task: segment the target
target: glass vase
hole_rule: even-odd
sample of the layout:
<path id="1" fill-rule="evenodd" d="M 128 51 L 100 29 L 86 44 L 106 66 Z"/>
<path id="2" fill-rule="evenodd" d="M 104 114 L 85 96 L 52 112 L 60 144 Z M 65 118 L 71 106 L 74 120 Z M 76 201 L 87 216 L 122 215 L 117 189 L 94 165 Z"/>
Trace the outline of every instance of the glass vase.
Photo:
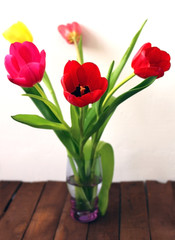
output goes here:
<path id="1" fill-rule="evenodd" d="M 88 173 L 86 173 L 82 178 L 82 173 L 80 174 L 75 160 L 72 158 L 68 157 L 67 165 L 66 178 L 67 185 L 71 198 L 71 202 L 70 200 L 71 205 L 70 214 L 72 218 L 81 222 L 86 223 L 91 222 L 97 219 L 99 215 L 98 202 L 98 195 L 100 191 L 102 184 L 102 172 L 101 159 L 100 157 L 96 158 L 94 163 L 93 166 L 93 170 Z M 76 169 L 77 174 L 75 175 L 72 169 L 72 163 Z"/>

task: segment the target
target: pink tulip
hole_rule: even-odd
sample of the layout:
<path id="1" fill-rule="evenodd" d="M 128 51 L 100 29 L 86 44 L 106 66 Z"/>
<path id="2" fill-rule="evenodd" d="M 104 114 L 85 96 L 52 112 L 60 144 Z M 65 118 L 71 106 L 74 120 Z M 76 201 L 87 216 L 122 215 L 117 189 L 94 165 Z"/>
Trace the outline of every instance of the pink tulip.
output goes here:
<path id="1" fill-rule="evenodd" d="M 44 50 L 43 49 L 40 53 L 39 51 L 35 45 L 31 42 L 26 41 L 22 43 L 16 42 L 10 45 L 10 49 L 9 53 L 11 53 L 5 57 L 5 65 L 6 69 L 9 74 L 7 77 L 13 83 L 18 85 L 22 87 L 33 87 L 33 85 L 41 81 L 43 77 L 45 70 L 45 59 L 46 55 Z"/>
<path id="2" fill-rule="evenodd" d="M 58 30 L 59 32 L 66 41 L 70 44 L 74 43 L 74 41 L 78 42 L 80 39 L 81 33 L 81 29 L 80 25 L 77 22 L 73 22 L 73 23 L 65 25 L 60 25 L 58 26 Z"/>

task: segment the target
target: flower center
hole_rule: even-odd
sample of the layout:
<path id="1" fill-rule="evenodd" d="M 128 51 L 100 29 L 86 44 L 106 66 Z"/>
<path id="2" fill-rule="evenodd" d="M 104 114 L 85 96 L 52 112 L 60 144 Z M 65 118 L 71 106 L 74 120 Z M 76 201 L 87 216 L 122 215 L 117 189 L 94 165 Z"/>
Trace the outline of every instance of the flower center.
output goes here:
<path id="1" fill-rule="evenodd" d="M 67 36 L 68 41 L 71 43 L 75 42 L 74 41 L 74 39 L 77 43 L 78 42 L 80 38 L 80 34 L 76 33 L 78 32 L 72 31 L 74 32 L 70 32 Z"/>
<path id="2" fill-rule="evenodd" d="M 77 86 L 75 91 L 70 94 L 72 94 L 77 97 L 80 97 L 90 92 L 89 87 L 88 86 L 84 86 L 84 87 L 79 85 L 78 88 Z"/>

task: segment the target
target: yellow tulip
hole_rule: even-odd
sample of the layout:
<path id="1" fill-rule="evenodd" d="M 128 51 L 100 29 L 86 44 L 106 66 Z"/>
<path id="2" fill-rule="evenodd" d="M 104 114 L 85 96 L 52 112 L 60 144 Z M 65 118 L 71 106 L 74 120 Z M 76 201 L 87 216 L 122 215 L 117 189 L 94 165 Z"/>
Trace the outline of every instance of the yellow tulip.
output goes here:
<path id="1" fill-rule="evenodd" d="M 23 23 L 19 21 L 18 22 L 14 24 L 6 30 L 3 34 L 4 38 L 8 40 L 11 43 L 18 42 L 23 43 L 25 41 L 33 42 L 33 37 L 29 30 L 24 23 Z"/>

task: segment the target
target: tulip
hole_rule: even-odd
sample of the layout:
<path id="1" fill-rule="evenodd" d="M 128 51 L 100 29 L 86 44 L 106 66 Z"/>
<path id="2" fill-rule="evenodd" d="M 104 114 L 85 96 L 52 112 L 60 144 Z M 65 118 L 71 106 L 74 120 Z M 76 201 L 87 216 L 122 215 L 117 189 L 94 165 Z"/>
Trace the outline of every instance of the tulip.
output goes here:
<path id="1" fill-rule="evenodd" d="M 134 57 L 132 61 L 131 65 L 134 70 L 134 73 L 140 77 L 143 78 L 145 78 L 153 76 L 157 76 L 157 78 L 159 78 L 163 76 L 165 71 L 169 70 L 170 66 L 170 56 L 167 52 L 163 51 L 156 47 L 152 47 L 151 44 L 152 43 L 147 43 L 143 45 Z"/>
<path id="2" fill-rule="evenodd" d="M 26 42 L 20 43 L 16 42 L 10 45 L 10 54 L 5 57 L 5 66 L 8 73 L 9 73 L 8 78 L 11 82 L 18 85 L 22 87 L 33 87 L 33 85 L 42 80 L 44 74 L 45 68 L 45 51 L 43 50 L 40 52 L 34 44 L 30 42 Z"/>
<path id="3" fill-rule="evenodd" d="M 66 41 L 70 44 L 74 43 L 75 41 L 78 42 L 79 42 L 81 34 L 81 29 L 80 25 L 76 22 L 73 22 L 73 23 L 65 25 L 60 25 L 58 26 L 58 30 L 59 32 Z"/>
<path id="4" fill-rule="evenodd" d="M 25 41 L 33 42 L 33 38 L 32 35 L 29 30 L 24 23 L 23 23 L 19 21 L 18 22 L 14 24 L 3 33 L 4 38 L 8 40 L 10 43 L 19 42 L 21 43 Z"/>
<path id="5" fill-rule="evenodd" d="M 76 61 L 68 61 L 64 69 L 64 74 L 61 80 L 64 92 L 64 95 L 68 102 L 74 105 L 79 107 L 83 107 L 89 104 L 89 103 L 93 103 L 99 100 L 100 98 L 105 92 L 107 88 L 108 84 L 108 82 L 106 78 L 102 77 L 98 68 L 96 65 L 90 62 L 85 63 L 81 65 Z"/>

